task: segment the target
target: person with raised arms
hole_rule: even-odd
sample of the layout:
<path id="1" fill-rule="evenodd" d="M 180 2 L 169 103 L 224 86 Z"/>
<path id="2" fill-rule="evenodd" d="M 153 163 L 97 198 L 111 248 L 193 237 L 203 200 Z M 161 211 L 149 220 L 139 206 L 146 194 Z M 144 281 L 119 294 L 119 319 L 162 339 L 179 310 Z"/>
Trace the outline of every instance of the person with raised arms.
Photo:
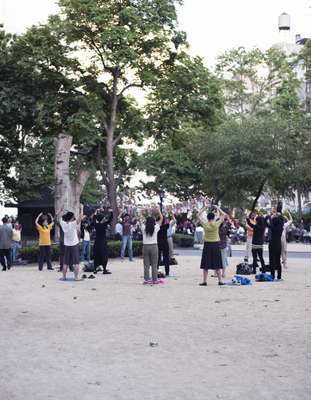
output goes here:
<path id="1" fill-rule="evenodd" d="M 66 280 L 67 271 L 70 265 L 72 265 L 74 270 L 74 277 L 75 281 L 81 280 L 79 277 L 79 273 L 80 253 L 79 246 L 78 227 L 80 226 L 81 218 L 81 214 L 77 220 L 73 212 L 68 211 L 66 214 L 65 213 L 60 221 L 61 227 L 64 233 L 64 264 L 62 270 L 63 276 L 63 280 Z"/>
<path id="2" fill-rule="evenodd" d="M 144 284 L 156 284 L 163 283 L 163 281 L 158 279 L 158 257 L 159 253 L 158 246 L 158 233 L 162 224 L 163 220 L 163 216 L 159 207 L 158 211 L 159 215 L 157 222 L 153 216 L 149 216 L 144 220 L 142 224 L 143 244 L 143 251 L 144 273 Z M 152 273 L 152 279 L 150 279 L 150 266 Z"/>
<path id="3" fill-rule="evenodd" d="M 51 232 L 53 228 L 54 224 L 54 220 L 51 214 L 45 215 L 41 212 L 37 217 L 35 221 L 36 227 L 38 231 L 39 235 L 39 257 L 38 268 L 41 272 L 43 268 L 44 260 L 46 261 L 48 270 L 53 270 L 51 259 Z"/>
<path id="4" fill-rule="evenodd" d="M 217 213 L 212 212 L 208 212 L 207 217 L 207 222 L 203 221 L 202 216 L 204 212 L 208 210 L 207 206 L 203 208 L 199 211 L 198 217 L 204 229 L 204 246 L 202 255 L 200 268 L 203 270 L 203 281 L 199 286 L 207 286 L 207 282 L 208 270 L 215 270 L 216 274 L 218 278 L 218 283 L 220 287 L 225 284 L 222 277 L 222 269 L 223 269 L 220 245 L 219 228 L 224 219 L 227 214 L 223 212 L 220 208 L 215 206 Z"/>
<path id="5" fill-rule="evenodd" d="M 107 268 L 108 260 L 108 250 L 106 233 L 108 226 L 113 220 L 113 214 L 112 209 L 108 208 L 108 214 L 102 209 L 97 209 L 93 217 L 93 225 L 95 229 L 96 235 L 94 245 L 94 273 L 97 273 L 99 267 L 102 266 L 103 270 L 103 274 L 112 274 Z"/>

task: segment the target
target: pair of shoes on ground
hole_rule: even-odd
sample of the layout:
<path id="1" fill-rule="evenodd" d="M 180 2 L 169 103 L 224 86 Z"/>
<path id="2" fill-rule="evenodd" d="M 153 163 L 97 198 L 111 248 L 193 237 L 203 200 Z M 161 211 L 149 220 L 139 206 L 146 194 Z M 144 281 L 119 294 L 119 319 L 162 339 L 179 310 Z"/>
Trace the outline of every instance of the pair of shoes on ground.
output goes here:
<path id="1" fill-rule="evenodd" d="M 95 279 L 96 277 L 92 274 L 88 276 L 85 274 L 83 274 L 81 278 L 84 279 Z"/>
<path id="2" fill-rule="evenodd" d="M 199 286 L 207 286 L 207 283 L 205 282 L 201 283 L 200 282 Z M 226 285 L 226 283 L 222 282 L 218 282 L 218 285 L 221 286 Z"/>
<path id="3" fill-rule="evenodd" d="M 152 280 L 146 280 L 142 283 L 145 285 L 153 285 L 160 284 L 164 284 L 164 281 L 160 279 L 158 279 L 154 281 Z"/>
<path id="4" fill-rule="evenodd" d="M 104 274 L 113 274 L 108 270 L 104 270 L 103 273 Z"/>

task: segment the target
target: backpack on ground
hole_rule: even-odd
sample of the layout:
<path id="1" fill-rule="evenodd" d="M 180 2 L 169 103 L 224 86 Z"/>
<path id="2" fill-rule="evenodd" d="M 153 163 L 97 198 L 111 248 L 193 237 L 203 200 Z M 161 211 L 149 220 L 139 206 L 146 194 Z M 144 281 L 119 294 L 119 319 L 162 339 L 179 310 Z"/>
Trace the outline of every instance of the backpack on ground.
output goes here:
<path id="1" fill-rule="evenodd" d="M 269 282 L 273 281 L 273 279 L 271 275 L 270 274 L 262 273 L 257 275 L 256 274 L 255 278 L 257 282 Z"/>
<path id="2" fill-rule="evenodd" d="M 253 267 L 251 266 L 246 262 L 242 262 L 236 266 L 236 274 L 239 275 L 251 275 L 253 272 Z"/>

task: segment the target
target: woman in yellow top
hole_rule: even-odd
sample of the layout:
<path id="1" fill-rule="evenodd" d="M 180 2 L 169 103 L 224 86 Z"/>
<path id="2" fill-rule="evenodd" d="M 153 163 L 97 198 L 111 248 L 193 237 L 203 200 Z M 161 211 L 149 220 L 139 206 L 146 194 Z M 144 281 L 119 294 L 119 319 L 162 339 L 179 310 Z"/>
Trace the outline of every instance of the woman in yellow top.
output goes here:
<path id="1" fill-rule="evenodd" d="M 207 286 L 207 282 L 208 270 L 215 270 L 218 278 L 218 284 L 222 285 L 226 284 L 222 281 L 222 275 L 221 271 L 223 267 L 220 246 L 219 227 L 224 220 L 226 214 L 218 207 L 216 207 L 217 211 L 217 220 L 215 220 L 215 213 L 211 212 L 207 213 L 207 222 L 203 222 L 201 218 L 203 213 L 208 208 L 202 208 L 198 216 L 201 222 L 204 229 L 204 245 L 201 262 L 201 267 L 200 267 L 203 271 L 203 281 L 199 286 Z"/>
<path id="2" fill-rule="evenodd" d="M 51 231 L 53 227 L 54 223 L 52 215 L 49 213 L 47 217 L 43 217 L 43 213 L 40 213 L 36 219 L 35 223 L 39 234 L 39 271 L 42 271 L 44 262 L 44 260 L 46 261 L 48 270 L 53 270 L 51 259 Z M 48 217 L 50 218 L 50 222 L 48 221 Z"/>

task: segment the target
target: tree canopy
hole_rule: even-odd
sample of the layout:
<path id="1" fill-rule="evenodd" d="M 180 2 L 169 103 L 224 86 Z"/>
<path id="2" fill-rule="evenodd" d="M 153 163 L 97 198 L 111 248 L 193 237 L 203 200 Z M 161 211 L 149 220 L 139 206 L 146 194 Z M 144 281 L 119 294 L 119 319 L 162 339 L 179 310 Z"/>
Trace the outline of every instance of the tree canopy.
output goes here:
<path id="1" fill-rule="evenodd" d="M 176 9 L 183 1 L 165 0 L 106 1 L 90 0 L 59 0 L 60 14 L 50 17 L 47 23 L 31 27 L 25 34 L 15 36 L 0 30 L 0 148 L 2 155 L 0 162 L 1 184 L 6 188 L 7 194 L 17 199 L 36 196 L 45 188 L 53 189 L 55 181 L 53 176 L 54 140 L 60 134 L 70 134 L 73 140 L 70 168 L 72 177 L 78 176 L 81 170 L 87 169 L 91 176 L 83 198 L 95 200 L 105 194 L 115 210 L 117 206 L 117 192 L 124 190 L 137 169 L 146 172 L 152 179 L 141 186 L 145 189 L 165 190 L 181 198 L 204 194 L 229 205 L 250 204 L 263 187 L 275 196 L 292 196 L 295 191 L 310 191 L 311 184 L 304 171 L 310 169 L 310 96 L 300 97 L 303 83 L 297 76 L 297 68 L 304 68 L 305 84 L 310 86 L 311 46 L 309 40 L 298 55 L 285 54 L 279 46 L 263 51 L 256 48 L 250 50 L 240 47 L 228 51 L 219 58 L 214 72 L 206 67 L 203 60 L 189 55 L 185 33 L 179 30 Z M 138 156 L 138 147 L 145 150 Z M 31 163 L 32 168 L 24 168 Z"/>

